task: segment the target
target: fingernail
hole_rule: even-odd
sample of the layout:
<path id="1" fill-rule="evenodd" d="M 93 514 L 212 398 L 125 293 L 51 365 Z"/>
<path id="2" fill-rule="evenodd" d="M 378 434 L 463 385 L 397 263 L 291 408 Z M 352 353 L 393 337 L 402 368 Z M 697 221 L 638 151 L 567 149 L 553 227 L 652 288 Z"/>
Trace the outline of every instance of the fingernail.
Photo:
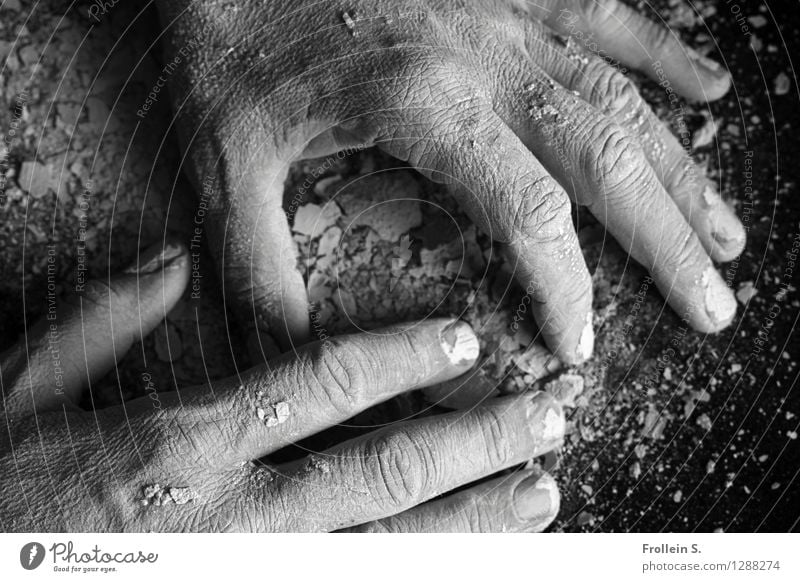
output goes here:
<path id="1" fill-rule="evenodd" d="M 159 242 L 140 253 L 138 260 L 133 262 L 129 267 L 124 270 L 124 273 L 145 275 L 155 273 L 163 269 L 175 268 L 181 265 L 185 252 L 185 247 L 179 242 L 173 240 L 168 240 L 163 246 Z"/>
<path id="2" fill-rule="evenodd" d="M 586 316 L 584 328 L 583 327 L 575 353 L 579 361 L 582 362 L 590 358 L 594 348 L 595 335 L 593 329 L 593 315 L 590 311 Z"/>
<path id="3" fill-rule="evenodd" d="M 733 319 L 737 309 L 736 300 L 732 291 L 724 282 L 719 274 L 713 266 L 709 265 L 702 275 L 701 284 L 704 289 L 704 305 L 706 313 L 715 325 L 721 329 Z"/>
<path id="4" fill-rule="evenodd" d="M 710 231 L 715 242 L 725 251 L 740 250 L 745 238 L 745 232 L 743 226 L 731 208 L 724 202 L 720 196 L 710 185 L 706 185 L 703 194 L 703 200 L 709 209 Z"/>
<path id="5" fill-rule="evenodd" d="M 727 70 L 722 67 L 721 64 L 714 60 L 700 54 L 692 49 L 689 49 L 688 55 L 695 64 L 705 70 L 710 75 L 717 78 L 723 78 L 728 76 Z"/>
<path id="6" fill-rule="evenodd" d="M 565 431 L 565 419 L 563 409 L 559 403 L 548 393 L 539 391 L 531 396 L 527 396 L 527 419 L 535 441 L 534 457 L 541 455 L 560 446 L 563 440 Z"/>
<path id="7" fill-rule="evenodd" d="M 552 478 L 546 475 L 537 473 L 530 476 L 518 484 L 513 494 L 513 503 L 519 517 L 526 521 L 549 523 L 558 512 L 560 501 L 556 483 Z"/>
<path id="8" fill-rule="evenodd" d="M 478 339 L 471 327 L 467 323 L 457 320 L 444 327 L 440 333 L 440 339 L 443 350 L 453 365 L 461 366 L 474 363 L 477 359 L 480 353 L 480 347 Z"/>

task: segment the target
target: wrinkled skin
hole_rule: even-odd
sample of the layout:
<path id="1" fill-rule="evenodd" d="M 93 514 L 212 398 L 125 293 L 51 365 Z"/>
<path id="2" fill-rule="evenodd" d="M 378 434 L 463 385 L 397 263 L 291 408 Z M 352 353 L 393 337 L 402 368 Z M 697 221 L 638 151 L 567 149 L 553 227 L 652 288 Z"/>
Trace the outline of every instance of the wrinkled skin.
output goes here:
<path id="1" fill-rule="evenodd" d="M 423 1 L 232 1 L 223 13 L 210 3 L 164 0 L 161 7 L 169 57 L 199 39 L 175 75 L 174 95 L 178 125 L 197 186 L 213 183 L 209 234 L 226 278 L 226 290 L 245 319 L 277 337 L 282 350 L 309 339 L 305 298 L 281 204 L 282 182 L 290 162 L 359 145 L 376 145 L 448 185 L 473 219 L 508 251 L 522 285 L 534 295 L 537 321 L 550 348 L 565 362 L 578 362 L 592 352 L 591 287 L 569 217 L 569 199 L 588 206 L 635 259 L 647 266 L 672 305 L 698 329 L 716 332 L 734 317 L 730 295 L 710 262 L 734 257 L 745 243 L 742 226 L 618 69 L 586 50 L 597 50 L 627 66 L 640 68 L 679 93 L 698 100 L 720 97 L 730 84 L 727 74 L 682 48 L 674 37 L 613 1 Z M 521 471 L 439 496 L 554 448 L 563 435 L 563 411 L 549 397 L 540 394 L 498 399 L 468 411 L 396 424 L 297 463 L 270 468 L 255 460 L 402 392 L 459 376 L 474 363 L 477 348 L 453 359 L 454 345 L 473 346 L 474 334 L 463 324 L 437 320 L 305 346 L 227 381 L 94 412 L 81 411 L 73 404 L 89 380 L 107 373 L 135 340 L 154 328 L 184 290 L 189 268 L 185 250 L 175 245 L 149 252 L 133 272 L 89 287 L 83 296 L 57 311 L 63 374 L 56 381 L 46 320 L 0 358 L 5 429 L 0 437 L 0 520 L 5 531 L 230 531 L 540 531 L 558 512 L 558 493 L 551 477 L 536 470 Z"/>
<path id="2" fill-rule="evenodd" d="M 191 176 L 205 186 L 214 210 L 206 226 L 226 282 L 226 293 L 246 322 L 277 338 L 282 351 L 303 343 L 310 337 L 306 297 L 282 203 L 283 184 L 290 162 L 363 146 L 377 146 L 435 180 L 449 184 L 464 209 L 483 230 L 504 246 L 521 286 L 533 296 L 534 314 L 547 346 L 565 363 L 579 363 L 592 352 L 591 282 L 570 218 L 570 201 L 587 206 L 631 256 L 650 270 L 660 290 L 679 315 L 700 331 L 715 332 L 729 324 L 735 315 L 736 302 L 711 262 L 735 258 L 745 243 L 743 226 L 666 127 L 658 121 L 622 70 L 639 68 L 673 94 L 699 100 L 717 99 L 729 89 L 730 77 L 722 67 L 683 46 L 671 32 L 614 0 L 294 0 L 234 0 L 222 14 L 213 3 L 166 0 L 160 3 L 168 60 L 195 44 L 176 73 L 171 90 Z M 275 347 L 262 342 L 261 350 L 268 356 Z"/>
<path id="3" fill-rule="evenodd" d="M 472 410 L 395 424 L 288 465 L 270 466 L 255 460 L 403 392 L 454 378 L 471 368 L 478 355 L 477 339 L 467 324 L 438 319 L 314 344 L 214 385 L 167 392 L 98 411 L 81 411 L 74 403 L 87 383 L 106 374 L 138 338 L 152 330 L 181 296 L 189 276 L 189 259 L 183 246 L 173 244 L 149 250 L 133 269 L 106 282 L 91 282 L 80 297 L 58 305 L 55 316 L 27 331 L 26 340 L 0 356 L 5 427 L 0 436 L 0 527 L 5 531 L 326 531 L 350 528 L 356 531 L 542 531 L 558 512 L 559 495 L 553 478 L 537 470 L 516 471 L 442 497 L 443 493 L 518 464 L 558 446 L 564 434 L 563 409 L 544 393 L 495 400 Z M 50 325 L 59 333 L 54 343 Z"/>

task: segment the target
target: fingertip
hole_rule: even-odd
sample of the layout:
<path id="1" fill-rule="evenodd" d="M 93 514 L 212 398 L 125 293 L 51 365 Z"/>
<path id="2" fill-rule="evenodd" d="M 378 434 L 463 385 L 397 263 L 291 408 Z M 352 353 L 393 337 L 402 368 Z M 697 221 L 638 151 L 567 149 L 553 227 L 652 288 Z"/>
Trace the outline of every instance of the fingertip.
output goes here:
<path id="1" fill-rule="evenodd" d="M 595 335 L 593 325 L 593 313 L 590 308 L 582 317 L 578 315 L 570 321 L 568 325 L 562 328 L 557 328 L 553 325 L 545 325 L 543 331 L 547 345 L 551 348 L 554 356 L 567 366 L 574 366 L 582 364 L 592 356 L 595 342 Z M 577 314 L 581 312 L 576 309 Z"/>
<path id="2" fill-rule="evenodd" d="M 386 369 L 386 381 L 391 383 L 391 391 L 425 388 L 447 382 L 463 375 L 473 368 L 480 354 L 479 340 L 469 324 L 461 320 L 450 318 L 430 318 L 424 320 L 393 325 L 385 328 L 351 336 L 351 341 L 358 341 L 366 351 L 369 364 L 379 370 Z"/>
<path id="3" fill-rule="evenodd" d="M 560 494 L 557 483 L 553 477 L 540 469 L 534 469 L 518 483 L 512 495 L 513 505 L 520 521 L 526 522 L 530 531 L 540 532 L 547 528 L 557 516 L 560 509 Z"/>
<path id="4" fill-rule="evenodd" d="M 733 211 L 726 204 L 722 203 L 717 216 L 711 218 L 711 236 L 712 240 L 711 251 L 712 259 L 718 262 L 727 262 L 732 260 L 743 252 L 746 241 L 746 231 L 744 226 Z"/>
<path id="5" fill-rule="evenodd" d="M 469 368 L 476 362 L 480 352 L 480 346 L 478 338 L 470 325 L 462 320 L 453 320 L 442 327 L 439 335 L 442 348 L 452 365 L 461 368 Z"/>
<path id="6" fill-rule="evenodd" d="M 111 283 L 121 290 L 127 290 L 129 281 L 134 283 L 129 300 L 135 300 L 141 312 L 153 315 L 144 319 L 153 320 L 153 327 L 172 309 L 183 294 L 189 281 L 190 271 L 189 251 L 185 244 L 176 238 L 170 236 L 162 243 L 155 244 L 140 253 L 135 261 L 120 274 L 113 277 Z"/>
<path id="7" fill-rule="evenodd" d="M 717 61 L 705 56 L 701 55 L 692 49 L 688 49 L 688 57 L 695 71 L 701 82 L 701 86 L 699 94 L 694 95 L 688 94 L 686 96 L 699 101 L 713 101 L 718 99 L 725 95 L 730 89 L 732 85 L 732 78 L 729 72 Z"/>
<path id="8" fill-rule="evenodd" d="M 727 285 L 713 265 L 709 264 L 702 274 L 696 292 L 699 304 L 696 309 L 693 303 L 687 318 L 691 323 L 692 327 L 703 333 L 717 333 L 728 327 L 734 320 L 737 310 L 737 303 L 733 291 Z"/>
<path id="9" fill-rule="evenodd" d="M 535 444 L 534 457 L 542 455 L 560 447 L 566 434 L 566 416 L 562 404 L 550 393 L 543 391 L 538 391 L 532 394 L 528 393 L 521 397 L 526 409 L 526 420 Z"/>

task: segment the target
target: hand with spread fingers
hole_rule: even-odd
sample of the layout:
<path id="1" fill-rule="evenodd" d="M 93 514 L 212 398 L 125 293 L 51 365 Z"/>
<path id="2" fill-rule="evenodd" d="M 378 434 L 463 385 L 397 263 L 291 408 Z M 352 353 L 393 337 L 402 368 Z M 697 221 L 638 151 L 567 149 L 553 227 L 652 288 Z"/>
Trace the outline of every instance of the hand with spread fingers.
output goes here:
<path id="1" fill-rule="evenodd" d="M 226 293 L 247 320 L 277 338 L 283 351 L 308 340 L 309 330 L 306 296 L 282 202 L 283 184 L 292 161 L 373 145 L 408 163 L 433 180 L 448 184 L 469 216 L 506 250 L 520 285 L 533 296 L 534 316 L 550 350 L 564 362 L 574 365 L 590 356 L 594 342 L 591 282 L 571 219 L 570 201 L 587 207 L 631 256 L 647 268 L 672 307 L 699 331 L 716 332 L 730 324 L 737 304 L 711 261 L 731 260 L 742 250 L 746 235 L 739 220 L 667 128 L 656 118 L 622 68 L 640 69 L 673 94 L 697 100 L 714 100 L 730 89 L 730 77 L 722 67 L 681 44 L 675 34 L 616 0 L 325 0 L 279 1 L 235 0 L 223 14 L 216 5 L 190 0 L 165 0 L 159 3 L 168 56 L 185 55 L 172 81 L 177 124 L 196 183 L 213 183 L 208 233 L 226 280 Z"/>
<path id="2" fill-rule="evenodd" d="M 554 519 L 560 503 L 555 480 L 537 469 L 505 471 L 560 445 L 565 425 L 562 407 L 544 392 L 494 400 L 471 410 L 397 423 L 286 465 L 269 465 L 259 459 L 395 395 L 462 375 L 478 358 L 478 341 L 469 326 L 459 321 L 431 320 L 312 344 L 227 380 L 133 401 L 103 410 L 84 411 L 75 404 L 83 388 L 109 371 L 139 337 L 154 329 L 183 293 L 189 276 L 190 259 L 181 244 L 170 243 L 144 252 L 133 268 L 108 280 L 87 283 L 83 294 L 58 304 L 48 317 L 26 333 L 24 341 L 0 356 L 5 428 L 0 439 L 0 522 L 4 531 L 327 531 L 336 530 L 409 532 L 452 531 L 541 531 Z"/>

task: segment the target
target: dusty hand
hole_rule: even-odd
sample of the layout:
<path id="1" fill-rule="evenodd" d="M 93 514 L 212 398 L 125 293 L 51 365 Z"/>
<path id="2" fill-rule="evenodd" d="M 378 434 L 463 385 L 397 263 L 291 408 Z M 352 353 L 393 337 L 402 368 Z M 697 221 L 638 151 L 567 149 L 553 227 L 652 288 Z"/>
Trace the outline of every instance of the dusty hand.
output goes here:
<path id="1" fill-rule="evenodd" d="M 358 144 L 376 145 L 434 179 L 451 185 L 463 208 L 494 239 L 505 244 L 521 285 L 533 295 L 535 317 L 551 350 L 570 364 L 590 356 L 594 338 L 591 320 L 591 283 L 570 218 L 570 199 L 589 208 L 633 258 L 647 267 L 674 309 L 700 331 L 716 331 L 731 323 L 736 302 L 711 262 L 734 258 L 744 246 L 744 231 L 739 220 L 614 63 L 640 69 L 674 92 L 695 99 L 716 99 L 727 91 L 731 80 L 722 68 L 682 46 L 673 34 L 616 1 L 584 0 L 376 0 L 276 1 L 236 0 L 222 12 L 215 3 L 163 0 L 160 10 L 168 32 L 168 58 L 197 40 L 175 74 L 174 91 L 178 122 L 198 183 L 212 178 L 210 236 L 226 277 L 227 290 L 246 316 L 278 337 L 284 349 L 308 337 L 306 296 L 282 205 L 283 183 L 291 161 L 336 152 Z"/>
<path id="2" fill-rule="evenodd" d="M 467 324 L 437 320 L 314 344 L 225 381 L 175 392 L 162 392 L 112 408 L 87 412 L 73 404 L 85 385 L 108 372 L 138 338 L 155 328 L 181 295 L 189 274 L 189 260 L 183 247 L 172 245 L 143 253 L 137 268 L 106 282 L 88 283 L 83 295 L 58 308 L 25 336 L 27 340 L 0 356 L 5 426 L 0 434 L 0 525 L 3 531 L 277 531 L 332 530 L 357 526 L 358 530 L 395 531 L 505 531 L 545 529 L 558 511 L 559 495 L 553 478 L 536 470 L 519 471 L 429 502 L 433 497 L 529 459 L 556 446 L 563 436 L 564 422 L 561 407 L 543 393 L 498 400 L 470 411 L 395 424 L 290 465 L 267 466 L 256 459 L 348 418 L 370 406 L 408 390 L 456 377 L 471 367 L 478 354 L 477 340 Z"/>

